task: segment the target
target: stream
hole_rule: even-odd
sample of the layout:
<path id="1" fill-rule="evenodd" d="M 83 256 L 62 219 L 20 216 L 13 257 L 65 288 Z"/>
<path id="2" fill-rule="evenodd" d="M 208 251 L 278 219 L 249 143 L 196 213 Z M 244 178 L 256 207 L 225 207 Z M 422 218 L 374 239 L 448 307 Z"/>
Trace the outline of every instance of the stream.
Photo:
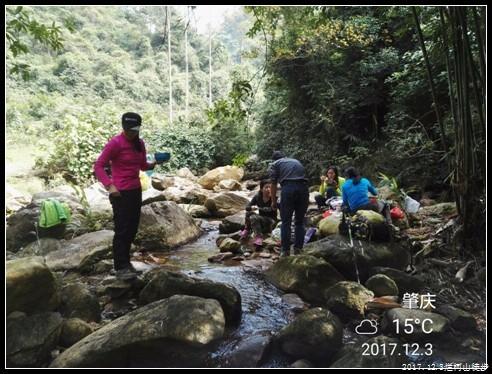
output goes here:
<path id="1" fill-rule="evenodd" d="M 231 260 L 220 263 L 212 263 L 207 261 L 210 256 L 217 254 L 216 238 L 219 234 L 218 229 L 218 221 L 203 221 L 202 227 L 204 234 L 195 241 L 170 252 L 153 252 L 152 256 L 158 261 L 160 267 L 173 271 L 180 272 L 193 277 L 206 279 L 231 285 L 237 289 L 241 295 L 242 303 L 242 318 L 239 327 L 226 329 L 225 337 L 208 347 L 207 355 L 200 364 L 210 368 L 221 367 L 228 367 L 228 359 L 234 352 L 241 340 L 253 335 L 264 334 L 274 335 L 289 323 L 293 321 L 299 311 L 295 312 L 292 306 L 283 301 L 282 296 L 284 292 L 278 289 L 267 281 L 258 266 L 258 262 L 252 266 L 248 266 L 249 261 L 240 262 Z M 424 366 L 431 365 L 438 366 L 447 362 L 466 362 L 471 363 L 484 362 L 484 355 L 467 355 L 449 348 L 445 350 L 435 350 L 435 354 L 431 357 L 408 357 L 411 363 Z M 259 367 L 281 368 L 290 366 L 293 360 L 277 349 L 270 349 L 261 362 Z M 345 326 L 343 336 L 343 345 L 352 344 L 356 347 L 360 347 L 362 343 L 372 336 L 357 335 L 349 325 Z M 184 364 L 177 362 L 174 367 L 188 367 Z M 148 366 L 159 367 L 159 363 L 155 362 Z M 261 260 L 268 264 L 268 260 Z"/>

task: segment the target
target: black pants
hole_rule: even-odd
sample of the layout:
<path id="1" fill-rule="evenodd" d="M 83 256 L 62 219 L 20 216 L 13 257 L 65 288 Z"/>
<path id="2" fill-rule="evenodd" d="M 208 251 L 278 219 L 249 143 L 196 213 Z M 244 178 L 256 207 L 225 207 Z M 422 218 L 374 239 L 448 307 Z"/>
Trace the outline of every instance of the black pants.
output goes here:
<path id="1" fill-rule="evenodd" d="M 142 189 L 137 189 L 120 191 L 121 197 L 115 197 L 110 195 L 110 200 L 113 210 L 114 228 L 115 234 L 113 240 L 113 253 L 114 265 L 115 271 L 129 267 L 130 263 L 130 251 L 131 245 L 137 234 L 140 218 L 142 199 Z"/>
<path id="2" fill-rule="evenodd" d="M 280 208 L 280 214 L 282 222 L 281 229 L 281 241 L 282 251 L 286 253 L 290 253 L 291 229 L 292 216 L 295 212 L 295 240 L 294 247 L 297 249 L 302 249 L 303 247 L 305 231 L 304 228 L 304 219 L 309 203 L 309 193 L 307 183 L 302 182 L 286 181 L 282 186 Z"/>

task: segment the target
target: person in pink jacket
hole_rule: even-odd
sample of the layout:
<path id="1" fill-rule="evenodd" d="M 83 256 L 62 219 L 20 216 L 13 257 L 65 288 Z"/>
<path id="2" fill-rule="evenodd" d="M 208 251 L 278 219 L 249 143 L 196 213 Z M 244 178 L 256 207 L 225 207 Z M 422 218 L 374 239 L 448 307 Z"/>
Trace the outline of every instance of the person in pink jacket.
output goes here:
<path id="1" fill-rule="evenodd" d="M 113 240 L 113 251 L 114 267 L 117 277 L 126 280 L 136 278 L 137 272 L 130 262 L 130 248 L 138 230 L 142 200 L 142 190 L 139 175 L 140 170 L 147 170 L 155 168 L 156 162 L 148 163 L 146 159 L 146 153 L 144 141 L 138 137 L 142 119 L 137 113 L 128 112 L 122 115 L 122 133 L 112 138 L 106 145 L 95 163 L 94 168 L 96 177 L 104 186 L 109 193 L 109 197 L 113 210 L 114 229 L 115 233 Z M 105 169 L 109 164 L 111 169 L 111 177 L 107 174 Z"/>

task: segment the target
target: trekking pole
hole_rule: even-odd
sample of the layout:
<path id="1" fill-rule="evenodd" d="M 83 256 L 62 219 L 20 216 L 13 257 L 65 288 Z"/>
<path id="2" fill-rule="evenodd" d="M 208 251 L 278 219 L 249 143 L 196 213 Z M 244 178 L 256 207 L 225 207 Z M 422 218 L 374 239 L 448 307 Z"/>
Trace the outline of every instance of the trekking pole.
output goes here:
<path id="1" fill-rule="evenodd" d="M 352 248 L 352 252 L 353 260 L 355 268 L 357 280 L 357 281 L 360 285 L 360 280 L 356 257 L 355 248 L 353 243 L 351 226 L 351 222 L 350 218 L 346 220 L 347 222 L 347 226 L 349 235 L 350 243 L 350 247 Z M 344 216 L 345 218 L 345 213 Z"/>

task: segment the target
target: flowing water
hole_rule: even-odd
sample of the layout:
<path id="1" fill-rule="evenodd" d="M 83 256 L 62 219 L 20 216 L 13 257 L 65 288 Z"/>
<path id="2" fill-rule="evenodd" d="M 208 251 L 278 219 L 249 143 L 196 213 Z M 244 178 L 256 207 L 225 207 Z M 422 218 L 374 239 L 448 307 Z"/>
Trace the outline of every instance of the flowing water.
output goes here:
<path id="1" fill-rule="evenodd" d="M 209 257 L 218 253 L 216 243 L 219 222 L 208 222 L 204 221 L 202 227 L 206 232 L 196 241 L 171 252 L 161 253 L 154 252 L 152 254 L 161 267 L 174 271 L 178 271 L 191 276 L 228 284 L 236 288 L 241 295 L 242 303 L 242 320 L 238 327 L 227 330 L 225 337 L 218 342 L 209 346 L 208 355 L 201 364 L 210 367 L 227 367 L 228 359 L 242 339 L 254 335 L 267 333 L 273 335 L 295 318 L 296 314 L 293 310 L 291 305 L 286 304 L 282 299 L 283 292 L 267 282 L 261 270 L 253 266 L 248 266 L 248 262 L 231 261 L 222 263 L 211 263 L 207 261 Z M 409 357 L 409 361 L 424 366 L 433 364 L 436 366 L 454 359 L 458 362 L 477 362 L 477 356 L 472 357 L 464 355 L 450 353 L 450 350 L 440 352 L 436 350 L 436 354 L 429 358 L 420 357 L 416 358 Z M 267 356 L 265 360 L 261 363 L 261 367 L 289 367 L 292 359 L 274 349 Z M 343 337 L 343 345 L 352 345 L 359 348 L 370 336 L 358 336 L 351 327 L 345 326 Z M 267 265 L 269 260 L 264 260 Z M 183 367 L 188 366 L 184 362 Z"/>

